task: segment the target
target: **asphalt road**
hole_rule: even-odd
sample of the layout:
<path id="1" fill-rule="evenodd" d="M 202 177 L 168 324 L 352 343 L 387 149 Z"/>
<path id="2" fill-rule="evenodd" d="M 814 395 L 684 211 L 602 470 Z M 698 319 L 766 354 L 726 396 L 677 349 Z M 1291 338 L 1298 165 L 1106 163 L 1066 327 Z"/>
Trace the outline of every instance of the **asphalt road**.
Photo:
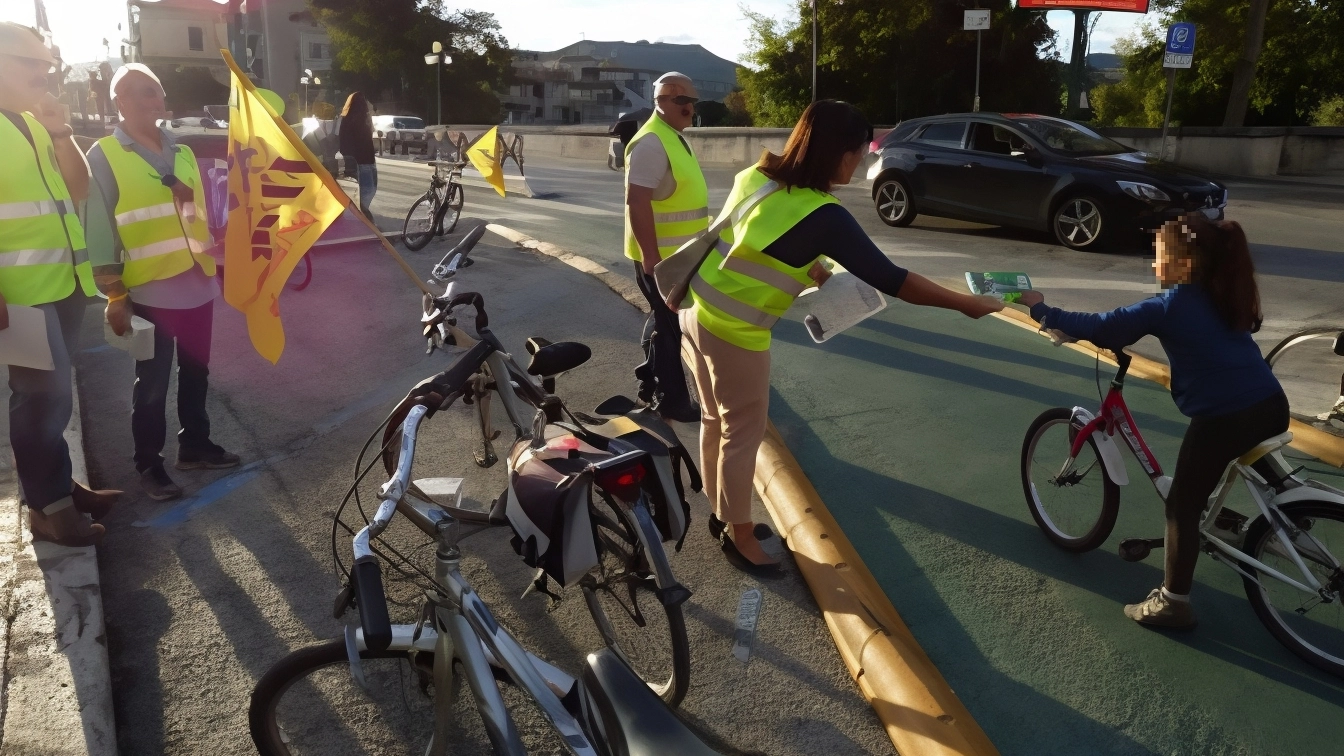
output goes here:
<path id="1" fill-rule="evenodd" d="M 252 752 L 246 724 L 247 697 L 258 678 L 289 651 L 342 633 L 330 610 L 340 584 L 332 567 L 331 518 L 351 479 L 355 456 L 368 434 L 411 385 L 447 364 L 442 355 L 426 356 L 419 334 L 419 295 L 377 246 L 319 251 L 310 288 L 281 298 L 288 347 L 275 367 L 252 351 L 240 313 L 217 303 L 209 406 L 215 440 L 257 466 L 238 471 L 172 473 L 195 498 L 160 505 L 140 494 L 131 462 L 129 415 L 132 375 L 130 359 L 102 343 L 99 311 L 89 308 L 78 366 L 91 477 L 96 484 L 128 491 L 99 552 L 120 749 L 124 754 L 244 754 Z M 694 524 L 683 551 L 672 556 L 673 571 L 695 593 L 684 607 L 693 656 L 691 686 L 681 711 L 723 754 L 890 754 L 890 740 L 851 682 L 800 575 L 759 583 L 730 568 L 705 533 L 707 503 L 698 494 L 692 498 Z M 597 281 L 551 259 L 491 244 L 489 236 L 459 284 L 484 293 L 494 331 L 520 350 L 526 336 L 580 340 L 593 347 L 592 361 L 560 379 L 560 395 L 580 410 L 632 388 L 642 315 Z M 464 542 L 464 572 L 499 617 L 530 649 L 571 672 L 600 644 L 578 589 L 570 589 L 554 612 L 538 594 L 519 599 L 533 572 L 512 552 L 507 528 L 473 535 Z M 504 486 L 504 465 L 481 471 L 468 460 L 479 439 L 471 410 L 460 405 L 424 426 L 414 477 L 464 476 L 468 500 L 488 503 Z M 423 699 L 407 673 L 383 707 L 372 715 L 329 725 L 349 746 L 318 749 L 320 754 L 418 754 L 424 751 Z M 755 585 L 765 594 L 754 655 L 745 666 L 730 656 L 739 597 Z M 533 753 L 562 751 L 538 716 L 514 695 L 520 728 Z M 419 607 L 412 585 L 389 577 L 394 619 L 413 622 Z M 488 753 L 479 724 L 468 717 L 454 754 Z M 424 539 L 400 522 L 392 531 L 414 560 L 429 556 Z M 409 258 L 422 275 L 446 248 L 446 239 Z M 319 695 L 319 715 L 337 702 Z"/>

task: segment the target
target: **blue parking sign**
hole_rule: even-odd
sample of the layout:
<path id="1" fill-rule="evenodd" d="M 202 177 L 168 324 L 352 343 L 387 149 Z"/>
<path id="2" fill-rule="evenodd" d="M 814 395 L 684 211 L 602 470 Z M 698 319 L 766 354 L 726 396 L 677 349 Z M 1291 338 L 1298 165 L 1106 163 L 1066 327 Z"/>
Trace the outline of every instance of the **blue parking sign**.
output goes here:
<path id="1" fill-rule="evenodd" d="M 1168 30 L 1166 52 L 1170 53 L 1190 55 L 1194 53 L 1196 34 L 1195 24 L 1184 22 L 1173 24 Z"/>

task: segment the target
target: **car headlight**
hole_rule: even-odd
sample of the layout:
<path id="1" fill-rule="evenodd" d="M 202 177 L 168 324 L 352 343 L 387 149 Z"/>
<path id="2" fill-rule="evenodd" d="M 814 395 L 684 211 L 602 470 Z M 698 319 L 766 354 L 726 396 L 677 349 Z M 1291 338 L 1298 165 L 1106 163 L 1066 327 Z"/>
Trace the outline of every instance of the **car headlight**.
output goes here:
<path id="1" fill-rule="evenodd" d="M 1170 201 L 1170 197 L 1163 191 L 1154 186 L 1144 183 L 1124 181 L 1117 181 L 1116 183 L 1123 192 L 1130 196 L 1143 201 L 1159 201 L 1166 202 Z"/>

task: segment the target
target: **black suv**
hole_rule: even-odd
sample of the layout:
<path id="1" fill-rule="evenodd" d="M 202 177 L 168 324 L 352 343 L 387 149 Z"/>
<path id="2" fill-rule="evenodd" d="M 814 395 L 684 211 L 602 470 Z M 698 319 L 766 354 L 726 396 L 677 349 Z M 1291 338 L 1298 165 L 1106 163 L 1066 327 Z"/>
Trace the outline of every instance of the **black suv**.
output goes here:
<path id="1" fill-rule="evenodd" d="M 1050 231 L 1067 248 L 1092 251 L 1116 244 L 1131 245 L 1166 219 L 1184 212 L 1201 212 L 1213 219 L 1222 219 L 1228 191 L 1221 184 L 1108 139 L 1082 125 L 1059 118 L 1018 114 L 967 113 L 913 119 L 903 122 L 881 140 L 868 175 L 873 181 L 873 197 L 879 217 L 890 226 L 907 226 L 918 213 L 984 223 Z"/>

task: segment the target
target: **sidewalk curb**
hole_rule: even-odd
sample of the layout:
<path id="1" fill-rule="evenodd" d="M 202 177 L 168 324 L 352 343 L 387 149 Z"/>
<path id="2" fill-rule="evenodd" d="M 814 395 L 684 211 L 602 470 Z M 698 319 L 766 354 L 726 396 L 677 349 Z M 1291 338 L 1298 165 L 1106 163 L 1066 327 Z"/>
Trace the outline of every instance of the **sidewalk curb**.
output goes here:
<path id="1" fill-rule="evenodd" d="M 755 486 L 824 616 L 838 650 L 864 698 L 871 704 L 900 756 L 995 756 L 999 753 L 914 638 L 808 480 L 772 423 L 757 456 Z M 649 307 L 634 281 L 588 259 L 496 224 L 488 224 L 486 229 L 522 247 L 560 260 L 601 280 L 631 304 L 647 314 Z"/>
<path id="2" fill-rule="evenodd" d="M 1344 439 L 1311 426 L 1291 417 L 1289 427 L 1294 437 L 1290 446 L 1333 466 L 1344 468 Z M 1128 374 L 1157 383 L 1170 390 L 1169 366 L 1140 355 L 1130 354 L 1132 361 Z M 993 314 L 997 318 L 1032 331 L 1038 331 L 1039 326 L 1029 315 L 1011 307 L 1006 307 L 1002 312 Z M 1089 342 L 1081 341 L 1064 344 L 1069 348 L 1091 356 L 1099 355 L 1101 360 L 1112 366 L 1117 364 L 1108 351 L 1099 348 Z"/>
<path id="3" fill-rule="evenodd" d="M 117 751 L 111 682 L 96 547 L 70 548 L 44 542 L 33 543 L 25 518 L 16 499 L 17 529 L 22 549 L 14 556 L 16 582 L 11 608 L 15 616 L 6 629 L 3 738 L 0 750 L 6 753 L 38 753 L 65 756 L 113 756 Z M 73 480 L 88 484 L 77 384 L 71 420 L 64 434 L 70 449 Z M 22 636 L 20 644 L 27 653 L 23 659 L 12 653 L 16 628 Z M 37 587 L 39 571 L 44 587 Z"/>

